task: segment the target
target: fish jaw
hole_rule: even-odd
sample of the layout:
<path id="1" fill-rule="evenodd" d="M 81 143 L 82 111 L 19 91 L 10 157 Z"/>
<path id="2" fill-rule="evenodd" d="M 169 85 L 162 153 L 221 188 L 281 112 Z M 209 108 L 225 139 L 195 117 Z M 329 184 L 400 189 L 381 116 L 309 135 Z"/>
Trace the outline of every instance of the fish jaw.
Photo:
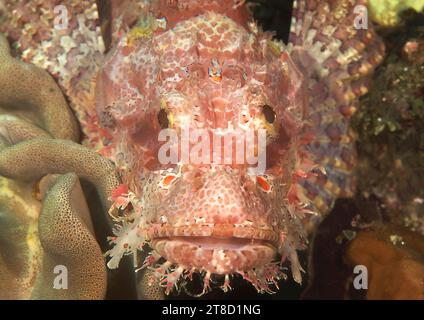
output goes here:
<path id="1" fill-rule="evenodd" d="M 276 248 L 265 241 L 260 241 L 251 239 L 231 238 L 199 237 L 171 237 L 169 238 L 159 238 L 152 241 L 152 247 L 163 257 L 169 261 L 174 261 L 177 265 L 187 266 L 187 269 L 203 270 L 217 275 L 233 274 L 243 270 L 252 270 L 272 262 L 276 254 Z"/>

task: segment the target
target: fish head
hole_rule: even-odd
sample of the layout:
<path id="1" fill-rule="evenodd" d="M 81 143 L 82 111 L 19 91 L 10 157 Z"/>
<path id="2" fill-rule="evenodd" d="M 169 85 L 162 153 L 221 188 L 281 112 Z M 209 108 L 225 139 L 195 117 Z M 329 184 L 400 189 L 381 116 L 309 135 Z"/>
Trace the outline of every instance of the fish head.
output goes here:
<path id="1" fill-rule="evenodd" d="M 272 40 L 272 35 L 259 31 L 253 24 L 247 29 L 224 15 L 208 12 L 176 24 L 172 29 L 160 32 L 152 31 L 146 35 L 133 39 L 130 32 L 110 54 L 99 75 L 97 109 L 102 123 L 111 130 L 113 157 L 122 171 L 123 178 L 135 195 L 140 216 L 136 227 L 156 253 L 180 270 L 178 274 L 193 271 L 227 277 L 232 274 L 241 274 L 262 290 L 268 278 L 281 275 L 273 262 L 278 254 L 289 255 L 301 236 L 299 218 L 292 214 L 294 178 L 299 162 L 298 146 L 306 112 L 306 97 L 303 78 L 288 54 L 283 44 Z"/>

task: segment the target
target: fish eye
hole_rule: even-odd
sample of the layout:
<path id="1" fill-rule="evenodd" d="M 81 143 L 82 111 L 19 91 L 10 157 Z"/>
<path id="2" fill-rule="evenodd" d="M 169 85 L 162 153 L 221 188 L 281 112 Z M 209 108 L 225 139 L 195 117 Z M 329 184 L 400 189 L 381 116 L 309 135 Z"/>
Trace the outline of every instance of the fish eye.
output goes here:
<path id="1" fill-rule="evenodd" d="M 160 109 L 157 116 L 160 127 L 163 129 L 169 128 L 169 120 L 167 111 L 164 109 Z"/>
<path id="2" fill-rule="evenodd" d="M 266 120 L 269 124 L 273 124 L 275 122 L 276 118 L 276 114 L 271 106 L 267 105 L 263 105 L 265 106 L 262 106 L 262 112 Z"/>

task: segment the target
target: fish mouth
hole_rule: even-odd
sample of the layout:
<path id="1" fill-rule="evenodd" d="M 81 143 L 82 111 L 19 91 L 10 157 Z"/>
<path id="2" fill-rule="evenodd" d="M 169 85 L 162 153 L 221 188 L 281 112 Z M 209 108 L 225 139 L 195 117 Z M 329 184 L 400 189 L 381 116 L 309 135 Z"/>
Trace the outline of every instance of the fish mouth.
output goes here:
<path id="1" fill-rule="evenodd" d="M 203 225 L 195 225 L 181 226 L 163 225 L 148 229 L 148 237 L 152 240 L 159 238 L 182 237 L 210 237 L 222 239 L 227 239 L 232 238 L 239 239 L 262 240 L 277 243 L 279 239 L 279 234 L 270 227 L 260 227 L 262 228 L 255 227 L 239 226 L 228 224 L 207 224 Z"/>
<path id="2" fill-rule="evenodd" d="M 215 274 L 230 274 L 242 271 L 255 269 L 272 262 L 276 256 L 277 250 L 276 232 L 269 230 L 264 230 L 252 228 L 237 228 L 228 226 L 212 227 L 207 228 L 205 227 L 193 226 L 188 229 L 195 232 L 188 232 L 186 227 L 185 232 L 177 228 L 167 228 L 167 232 L 161 236 L 151 238 L 151 246 L 163 257 L 169 261 L 190 270 L 206 271 Z M 157 234 L 166 232 L 163 230 Z"/>

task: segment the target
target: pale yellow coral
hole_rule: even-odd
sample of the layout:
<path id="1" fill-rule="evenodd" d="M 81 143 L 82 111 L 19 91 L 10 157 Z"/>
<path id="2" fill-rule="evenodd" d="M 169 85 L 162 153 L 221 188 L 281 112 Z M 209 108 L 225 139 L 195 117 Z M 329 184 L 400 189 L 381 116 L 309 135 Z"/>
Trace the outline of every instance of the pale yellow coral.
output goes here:
<path id="1" fill-rule="evenodd" d="M 403 11 L 409 9 L 413 9 L 418 12 L 424 9 L 424 0 L 369 0 L 369 4 L 370 14 L 372 20 L 385 27 L 389 27 L 397 25 L 400 21 L 399 14 Z"/>
<path id="2" fill-rule="evenodd" d="M 41 244 L 38 238 L 38 217 L 41 207 L 41 203 L 32 196 L 32 186 L 0 177 L 0 299 L 24 299 L 30 296 L 35 279 L 40 270 L 42 254 Z"/>
<path id="3" fill-rule="evenodd" d="M 54 175 L 49 177 L 48 186 L 44 192 L 43 206 L 40 215 L 38 227 L 40 241 L 44 250 L 41 272 L 37 276 L 31 296 L 34 299 L 103 299 L 106 293 L 106 268 L 101 250 L 94 236 L 94 231 L 88 207 L 77 175 L 73 173 L 62 175 Z M 52 286 L 57 275 L 53 272 L 55 266 L 66 266 L 69 278 L 67 290 L 58 290 Z"/>
<path id="4" fill-rule="evenodd" d="M 109 196 L 119 183 L 113 164 L 96 153 L 74 142 L 48 138 L 42 134 L 38 137 L 11 145 L 3 145 L 0 151 L 0 183 L 0 299 L 99 299 L 105 297 L 107 280 L 105 262 L 100 246 L 95 237 L 94 223 L 108 225 L 110 220 L 107 214 L 111 204 Z M 52 285 L 56 276 L 53 270 L 56 265 L 63 265 L 68 269 L 69 283 L 69 290 L 56 290 Z M 89 208 L 80 181 L 93 185 L 95 190 L 89 195 L 90 203 L 97 205 Z M 39 186 L 40 192 L 33 192 L 33 183 L 41 178 Z M 21 140 L 23 136 L 20 132 L 27 132 L 22 129 L 12 136 Z M 37 132 L 29 129 L 30 133 L 37 137 Z M 100 201 L 100 205 L 96 202 L 97 197 Z"/>

